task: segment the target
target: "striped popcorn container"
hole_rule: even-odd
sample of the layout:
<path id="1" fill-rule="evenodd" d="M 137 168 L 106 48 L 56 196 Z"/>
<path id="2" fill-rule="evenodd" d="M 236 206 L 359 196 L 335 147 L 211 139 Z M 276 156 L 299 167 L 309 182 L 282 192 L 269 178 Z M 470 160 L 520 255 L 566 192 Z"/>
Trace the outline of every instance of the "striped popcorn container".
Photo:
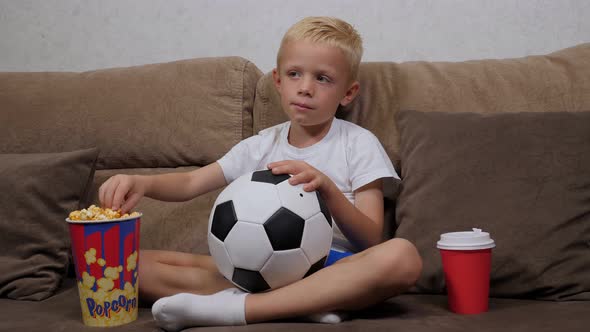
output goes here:
<path id="1" fill-rule="evenodd" d="M 107 327 L 125 324 L 137 320 L 138 310 L 138 262 L 140 223 L 141 214 L 137 216 L 103 221 L 77 221 L 66 219 L 69 224 L 72 250 L 75 266 L 83 320 L 85 325 Z"/>

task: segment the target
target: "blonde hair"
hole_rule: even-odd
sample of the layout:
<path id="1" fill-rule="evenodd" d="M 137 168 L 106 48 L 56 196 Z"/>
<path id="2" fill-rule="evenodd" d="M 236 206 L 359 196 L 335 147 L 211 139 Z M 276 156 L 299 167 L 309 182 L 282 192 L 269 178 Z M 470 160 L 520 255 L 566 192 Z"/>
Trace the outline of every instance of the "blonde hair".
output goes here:
<path id="1" fill-rule="evenodd" d="M 337 18 L 331 17 L 307 17 L 294 24 L 285 34 L 282 40 L 277 56 L 277 68 L 280 68 L 280 62 L 284 47 L 288 43 L 292 41 L 299 41 L 303 40 L 315 43 L 319 43 L 339 48 L 343 52 L 349 63 L 350 67 L 351 79 L 356 80 L 363 51 L 362 43 L 362 39 L 358 32 L 348 23 Z"/>

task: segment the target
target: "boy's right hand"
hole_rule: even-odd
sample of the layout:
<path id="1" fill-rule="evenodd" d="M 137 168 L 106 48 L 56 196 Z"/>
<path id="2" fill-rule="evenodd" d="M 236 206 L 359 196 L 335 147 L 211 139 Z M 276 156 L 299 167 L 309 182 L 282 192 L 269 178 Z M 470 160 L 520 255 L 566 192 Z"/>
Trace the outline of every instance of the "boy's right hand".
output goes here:
<path id="1" fill-rule="evenodd" d="M 99 191 L 99 199 L 102 207 L 106 208 L 110 208 L 115 211 L 120 209 L 122 213 L 126 213 L 135 207 L 138 202 L 145 194 L 147 185 L 146 182 L 145 177 L 134 175 L 124 175 L 120 174 L 111 177 L 100 186 Z"/>

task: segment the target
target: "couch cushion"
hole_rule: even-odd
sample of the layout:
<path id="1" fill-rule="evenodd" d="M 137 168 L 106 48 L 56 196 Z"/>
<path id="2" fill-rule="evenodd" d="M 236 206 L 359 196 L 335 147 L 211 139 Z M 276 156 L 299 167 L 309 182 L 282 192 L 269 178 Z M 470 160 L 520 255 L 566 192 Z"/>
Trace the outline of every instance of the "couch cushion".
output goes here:
<path id="1" fill-rule="evenodd" d="M 590 46 L 590 42 L 545 55 L 510 59 L 475 60 L 460 62 L 407 62 L 399 65 L 398 97 L 399 110 L 417 110 L 421 111 L 501 113 L 506 112 L 526 112 L 581 111 L 590 110 Z M 395 126 L 391 134 L 397 134 Z M 398 144 L 395 154 L 400 150 Z"/>
<path id="2" fill-rule="evenodd" d="M 372 131 L 379 138 L 397 169 L 399 165 L 399 135 L 393 118 L 399 109 L 452 112 L 480 112 L 485 113 L 508 112 L 573 111 L 590 110 L 590 42 L 545 55 L 511 59 L 485 60 L 476 60 L 460 62 L 405 62 L 361 63 L 359 80 L 362 87 L 359 96 L 347 107 L 348 112 L 339 112 L 337 116 L 354 122 Z M 267 73 L 259 82 L 256 89 L 256 99 L 254 105 L 254 132 L 286 120 L 280 105 L 279 97 L 273 85 L 271 73 Z"/>
<path id="3" fill-rule="evenodd" d="M 401 135 L 402 189 L 398 202 L 396 219 L 398 224 L 396 236 L 408 239 L 416 244 L 424 261 L 423 273 L 417 284 L 417 290 L 424 292 L 443 292 L 444 283 L 440 258 L 436 243 L 441 233 L 470 230 L 475 227 L 489 231 L 497 246 L 492 253 L 491 295 L 506 297 L 521 297 L 556 300 L 571 299 L 590 299 L 590 112 L 535 112 L 490 114 L 401 111 L 397 119 Z"/>
<path id="4" fill-rule="evenodd" d="M 252 109 L 256 82 L 262 73 L 252 64 L 241 57 L 196 59 L 124 68 L 117 68 L 78 73 L 64 72 L 34 73 L 0 73 L 0 104 L 3 110 L 0 114 L 0 153 L 52 152 L 77 149 L 94 145 L 102 150 L 97 165 L 98 169 L 145 167 L 174 167 L 184 165 L 205 165 L 219 158 L 235 144 L 252 133 Z"/>
<path id="5" fill-rule="evenodd" d="M 322 331 L 356 332 L 361 331 L 382 332 L 401 331 L 424 332 L 451 332 L 462 331 L 495 332 L 504 330 L 514 332 L 552 332 L 556 331 L 583 332 L 588 331 L 590 305 L 589 301 L 556 302 L 504 299 L 490 299 L 489 312 L 477 315 L 457 315 L 448 310 L 445 296 L 437 295 L 401 295 L 381 304 L 351 315 L 351 319 L 335 325 L 329 324 L 306 323 L 294 319 L 290 319 L 233 327 L 195 327 L 182 330 L 188 332 L 255 332 L 290 331 L 295 332 Z M 79 299 L 74 281 L 70 279 L 66 283 L 66 287 L 55 296 L 40 302 L 31 302 L 0 299 L 0 331 L 11 331 L 43 332 L 48 331 L 76 331 L 89 332 L 102 331 L 94 327 L 83 326 Z M 109 328 L 104 331 L 112 332 L 158 331 L 149 307 L 140 306 L 137 320 L 128 324 Z M 33 312 L 34 319 L 30 318 Z"/>
<path id="6" fill-rule="evenodd" d="M 72 152 L 37 154 L 0 154 L 0 192 L 4 194 L 0 208 L 0 233 L 2 237 L 0 244 L 0 297 L 24 300 L 41 300 L 52 295 L 58 287 L 66 271 L 69 253 L 69 234 L 65 219 L 70 211 L 79 208 L 81 202 L 86 205 L 86 188 L 92 176 L 98 152 L 95 148 Z"/>

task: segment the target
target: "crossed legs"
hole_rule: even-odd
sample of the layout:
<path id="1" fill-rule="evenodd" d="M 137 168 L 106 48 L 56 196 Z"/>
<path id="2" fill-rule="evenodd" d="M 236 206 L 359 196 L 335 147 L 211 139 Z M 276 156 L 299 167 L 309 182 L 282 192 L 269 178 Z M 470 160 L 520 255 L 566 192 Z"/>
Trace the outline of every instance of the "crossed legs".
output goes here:
<path id="1" fill-rule="evenodd" d="M 243 317 L 247 323 L 252 323 L 284 318 L 309 315 L 329 311 L 362 309 L 405 291 L 415 283 L 421 271 L 422 263 L 418 252 L 410 242 L 402 239 L 392 239 L 356 254 L 343 259 L 332 265 L 321 270 L 306 278 L 281 288 L 264 293 L 241 295 L 241 300 L 245 300 Z M 141 273 L 140 292 L 145 299 L 152 300 L 179 293 L 187 293 L 217 296 L 222 293 L 224 301 L 230 301 L 236 293 L 218 292 L 233 287 L 218 271 L 211 257 L 179 253 L 144 250 L 139 260 Z M 188 314 L 193 315 L 187 323 L 199 325 L 199 313 L 184 310 L 199 301 L 206 301 L 208 297 L 187 295 L 182 301 L 192 297 L 190 304 L 183 305 L 183 318 Z M 222 305 L 218 310 L 226 311 L 227 307 Z"/>

